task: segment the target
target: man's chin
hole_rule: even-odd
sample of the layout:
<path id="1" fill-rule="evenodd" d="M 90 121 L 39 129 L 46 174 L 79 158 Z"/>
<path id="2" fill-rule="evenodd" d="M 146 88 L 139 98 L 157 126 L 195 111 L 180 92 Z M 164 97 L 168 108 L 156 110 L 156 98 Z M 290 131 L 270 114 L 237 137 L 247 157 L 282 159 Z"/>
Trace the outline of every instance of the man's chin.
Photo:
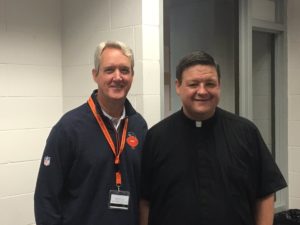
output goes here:
<path id="1" fill-rule="evenodd" d="M 109 93 L 108 94 L 109 97 L 113 99 L 121 99 L 126 97 L 126 94 L 124 90 L 115 90 L 117 91 L 112 91 Z"/>
<path id="2" fill-rule="evenodd" d="M 116 101 L 121 101 L 127 98 L 125 97 L 127 96 L 121 95 L 112 95 L 110 96 L 109 96 L 111 100 Z"/>
<path id="3" fill-rule="evenodd" d="M 202 107 L 202 108 L 195 109 L 194 111 L 193 111 L 195 115 L 198 115 L 202 117 L 202 116 L 205 117 L 208 115 L 212 114 L 213 113 L 213 109 L 212 111 L 211 108 Z"/>

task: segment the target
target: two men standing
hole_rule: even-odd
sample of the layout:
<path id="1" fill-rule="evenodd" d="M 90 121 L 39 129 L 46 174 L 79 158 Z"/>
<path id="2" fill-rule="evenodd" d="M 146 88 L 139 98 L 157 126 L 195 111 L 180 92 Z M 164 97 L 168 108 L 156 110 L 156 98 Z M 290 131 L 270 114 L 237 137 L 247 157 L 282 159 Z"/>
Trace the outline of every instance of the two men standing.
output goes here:
<path id="1" fill-rule="evenodd" d="M 65 114 L 52 130 L 47 141 L 39 173 L 35 195 L 35 209 L 37 225 L 138 225 L 272 225 L 274 205 L 274 192 L 286 187 L 286 183 L 263 140 L 256 126 L 250 121 L 235 115 L 218 107 L 221 89 L 220 84 L 221 77 L 219 67 L 211 56 L 204 52 L 198 51 L 187 55 L 179 63 L 176 70 L 176 91 L 182 103 L 182 109 L 155 125 L 147 132 L 146 122 L 133 108 L 126 97 L 132 83 L 134 62 L 132 51 L 121 42 L 105 42 L 98 46 L 95 55 L 95 67 L 92 72 L 99 89 L 93 92 L 87 103 Z M 140 199 L 140 209 L 137 208 Z"/>

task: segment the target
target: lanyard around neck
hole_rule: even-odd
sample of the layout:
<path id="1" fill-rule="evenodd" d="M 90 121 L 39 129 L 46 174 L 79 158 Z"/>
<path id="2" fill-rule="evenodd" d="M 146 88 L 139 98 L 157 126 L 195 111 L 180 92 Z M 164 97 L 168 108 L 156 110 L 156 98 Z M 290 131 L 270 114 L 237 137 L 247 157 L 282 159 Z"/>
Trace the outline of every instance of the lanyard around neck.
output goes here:
<path id="1" fill-rule="evenodd" d="M 91 97 L 88 99 L 88 103 L 92 112 L 100 127 L 111 149 L 114 154 L 115 158 L 114 163 L 118 169 L 120 163 L 120 156 L 123 151 L 125 146 L 126 136 L 128 125 L 128 118 L 125 118 L 125 123 L 123 128 L 121 142 L 120 147 L 117 143 L 117 147 L 115 147 L 115 145 L 110 135 L 104 122 L 102 118 L 97 111 L 96 106 L 92 98 Z M 120 170 L 119 169 L 116 172 L 116 184 L 119 188 L 122 182 Z"/>

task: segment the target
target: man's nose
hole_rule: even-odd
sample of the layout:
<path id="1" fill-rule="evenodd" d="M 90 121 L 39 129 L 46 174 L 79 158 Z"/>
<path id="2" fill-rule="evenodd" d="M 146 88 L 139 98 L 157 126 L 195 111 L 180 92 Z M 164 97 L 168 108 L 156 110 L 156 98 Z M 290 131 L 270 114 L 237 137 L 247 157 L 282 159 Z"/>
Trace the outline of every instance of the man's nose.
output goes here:
<path id="1" fill-rule="evenodd" d="M 113 75 L 114 80 L 122 80 L 122 73 L 121 72 L 117 67 L 114 72 L 114 77 Z"/>
<path id="2" fill-rule="evenodd" d="M 197 89 L 197 94 L 206 94 L 207 92 L 207 90 L 204 84 L 201 83 L 201 85 L 200 83 Z"/>

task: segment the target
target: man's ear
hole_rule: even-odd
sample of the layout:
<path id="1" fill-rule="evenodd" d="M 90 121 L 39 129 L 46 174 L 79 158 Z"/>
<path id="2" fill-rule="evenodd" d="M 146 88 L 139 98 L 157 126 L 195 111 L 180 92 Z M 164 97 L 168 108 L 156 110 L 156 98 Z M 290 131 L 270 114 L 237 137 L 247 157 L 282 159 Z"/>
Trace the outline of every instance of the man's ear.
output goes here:
<path id="1" fill-rule="evenodd" d="M 95 69 L 93 69 L 92 72 L 93 78 L 95 82 L 98 75 L 98 71 Z"/>
<path id="2" fill-rule="evenodd" d="M 178 80 L 177 78 L 175 81 L 176 93 L 179 94 L 179 89 L 181 85 L 181 84 Z"/>

